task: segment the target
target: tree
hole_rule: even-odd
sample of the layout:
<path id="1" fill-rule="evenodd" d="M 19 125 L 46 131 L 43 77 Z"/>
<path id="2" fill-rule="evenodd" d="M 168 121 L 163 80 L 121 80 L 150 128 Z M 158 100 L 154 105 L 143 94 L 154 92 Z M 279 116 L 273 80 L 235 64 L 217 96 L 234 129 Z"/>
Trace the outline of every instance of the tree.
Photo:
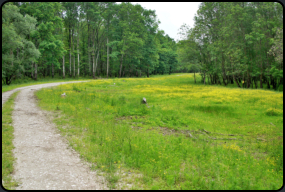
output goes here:
<path id="1" fill-rule="evenodd" d="M 28 36 L 35 32 L 36 19 L 27 14 L 26 13 L 25 18 L 19 11 L 18 7 L 9 3 L 8 3 L 3 6 L 2 13 L 2 80 L 4 77 L 6 85 L 9 85 L 14 78 L 19 75 L 27 69 L 32 62 L 36 62 L 40 56 L 40 52 L 30 40 L 28 40 Z"/>
<path id="2" fill-rule="evenodd" d="M 91 75 L 94 79 L 98 75 L 106 75 L 108 77 L 112 75 L 122 77 L 127 75 L 132 76 L 140 76 L 145 73 L 147 77 L 158 72 L 171 74 L 176 69 L 178 61 L 176 42 L 158 29 L 158 21 L 154 10 L 147 10 L 137 4 L 125 3 L 117 4 L 113 2 L 63 2 L 59 3 L 55 2 L 44 3 L 40 2 L 16 2 L 10 3 L 17 7 L 20 13 L 25 21 L 17 22 L 12 21 L 7 22 L 3 20 L 3 35 L 8 37 L 2 41 L 4 49 L 2 53 L 5 64 L 1 74 L 6 77 L 12 65 L 15 69 L 7 79 L 14 77 L 16 78 L 24 75 L 29 76 L 37 80 L 38 74 L 44 77 L 49 76 L 54 77 L 57 72 L 65 78 L 66 72 L 72 77 L 84 75 Z M 27 30 L 22 23 L 26 22 L 35 25 Z M 9 13 L 6 11 L 2 17 L 8 17 Z M 15 13 L 15 17 L 21 18 Z"/>
<path id="3" fill-rule="evenodd" d="M 236 83 L 238 87 L 248 88 L 254 84 L 257 89 L 257 81 L 259 81 L 259 87 L 263 89 L 263 84 L 267 82 L 267 89 L 272 85 L 275 90 L 277 86 L 277 81 L 283 81 L 282 77 L 273 71 L 280 70 L 283 66 L 275 62 L 273 54 L 267 54 L 272 44 L 277 28 L 283 28 L 283 24 L 282 9 L 279 3 L 269 2 L 231 2 L 227 3 L 219 2 L 206 2 L 201 4 L 194 19 L 195 23 L 194 28 L 190 29 L 185 25 L 182 26 L 180 34 L 185 38 L 180 41 L 178 50 L 180 65 L 186 65 L 192 63 L 191 59 L 195 58 L 201 63 L 200 67 L 202 78 L 205 85 L 207 77 L 210 84 L 221 84 L 220 78 L 226 86 L 229 83 Z M 190 48 L 197 47 L 194 49 Z"/>

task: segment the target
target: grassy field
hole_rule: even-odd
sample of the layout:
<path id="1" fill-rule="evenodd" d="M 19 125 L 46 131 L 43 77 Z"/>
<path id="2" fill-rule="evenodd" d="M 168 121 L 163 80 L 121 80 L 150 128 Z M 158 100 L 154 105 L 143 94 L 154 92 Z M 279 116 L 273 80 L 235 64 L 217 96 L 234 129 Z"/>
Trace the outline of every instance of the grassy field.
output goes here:
<path id="1" fill-rule="evenodd" d="M 80 81 L 87 80 L 91 80 L 91 78 L 86 78 L 82 77 L 78 78 L 79 77 L 74 78 L 70 78 L 68 77 L 64 79 L 61 78 L 63 77 L 55 76 L 55 78 L 48 77 L 44 78 L 40 78 L 36 81 L 30 78 L 20 79 L 13 81 L 10 85 L 6 85 L 2 83 L 2 93 L 8 91 L 9 91 L 16 88 L 28 86 L 40 84 L 50 83 L 61 82 L 73 81 L 80 80 Z"/>
<path id="2" fill-rule="evenodd" d="M 40 100 L 39 105 L 46 110 L 53 111 L 56 115 L 55 122 L 60 130 L 68 139 L 72 147 L 80 153 L 81 157 L 93 164 L 92 168 L 99 169 L 106 173 L 111 187 L 116 187 L 116 182 L 123 178 L 126 172 L 140 177 L 131 177 L 127 183 L 133 183 L 132 189 L 256 189 L 278 190 L 283 184 L 283 92 L 278 92 L 256 89 L 226 88 L 222 86 L 215 86 L 194 84 L 193 74 L 174 74 L 169 76 L 155 76 L 151 78 L 136 78 L 106 79 L 78 84 L 68 84 L 40 90 L 36 94 Z M 147 105 L 141 103 L 144 96 L 147 100 Z M 65 92 L 67 96 L 63 98 L 59 96 Z"/>
<path id="3" fill-rule="evenodd" d="M 14 137 L 13 135 L 14 129 L 12 125 L 12 114 L 14 106 L 14 100 L 17 95 L 20 91 L 13 93 L 12 95 L 4 105 L 3 104 L 2 111 L 2 181 L 4 181 L 3 186 L 4 188 L 8 190 L 13 189 L 16 185 L 17 187 L 18 183 L 12 179 L 11 175 L 14 169 L 13 164 L 15 159 L 14 158 L 12 151 L 14 147 L 12 142 Z"/>

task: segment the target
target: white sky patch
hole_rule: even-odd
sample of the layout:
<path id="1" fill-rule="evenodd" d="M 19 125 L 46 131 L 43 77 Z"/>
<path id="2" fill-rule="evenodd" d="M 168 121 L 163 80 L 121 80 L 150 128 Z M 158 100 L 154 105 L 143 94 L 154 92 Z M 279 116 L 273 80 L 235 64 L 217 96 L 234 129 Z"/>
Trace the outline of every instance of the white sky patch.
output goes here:
<path id="1" fill-rule="evenodd" d="M 190 26 L 190 28 L 194 27 L 194 17 L 197 12 L 198 8 L 199 8 L 200 2 L 130 2 L 133 4 L 140 4 L 143 8 L 148 9 L 154 10 L 156 11 L 157 19 L 160 20 L 159 29 L 161 29 L 172 38 L 176 40 L 180 39 L 179 38 L 179 35 L 177 35 L 179 28 L 185 23 Z"/>

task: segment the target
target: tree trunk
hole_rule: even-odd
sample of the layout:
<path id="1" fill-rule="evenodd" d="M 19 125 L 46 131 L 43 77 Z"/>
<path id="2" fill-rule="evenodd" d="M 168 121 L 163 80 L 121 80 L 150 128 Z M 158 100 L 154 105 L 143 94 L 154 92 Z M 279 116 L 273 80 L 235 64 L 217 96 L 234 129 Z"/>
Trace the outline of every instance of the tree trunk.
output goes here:
<path id="1" fill-rule="evenodd" d="M 224 74 L 222 77 L 224 85 L 227 86 L 227 83 L 224 77 Z"/>
<path id="2" fill-rule="evenodd" d="M 54 78 L 54 64 L 52 62 L 52 78 Z"/>
<path id="3" fill-rule="evenodd" d="M 96 59 L 95 68 L 95 72 L 96 74 L 98 60 L 99 54 L 99 48 L 98 50 Z"/>
<path id="4" fill-rule="evenodd" d="M 35 72 L 34 76 L 34 80 L 37 80 L 37 63 L 33 64 L 35 65 L 35 71 L 34 74 Z"/>
<path id="5" fill-rule="evenodd" d="M 31 78 L 33 79 L 34 78 L 33 75 L 33 62 L 31 62 Z"/>
<path id="6" fill-rule="evenodd" d="M 70 68 L 69 72 L 70 78 L 72 76 L 71 67 L 71 45 L 72 39 L 71 41 L 72 36 L 71 38 L 71 31 L 73 30 L 69 29 L 69 35 L 70 43 L 69 50 L 70 48 L 70 52 L 69 56 L 70 54 L 69 60 L 70 66 L 69 70 Z M 70 27 L 70 26 L 69 25 L 69 27 Z"/>
<path id="7" fill-rule="evenodd" d="M 213 79 L 212 81 L 213 78 L 211 74 L 209 74 L 210 78 L 210 83 L 213 84 Z M 208 78 L 208 85 L 209 83 L 209 76 Z"/>
<path id="8" fill-rule="evenodd" d="M 225 69 L 224 64 L 225 60 L 224 62 L 223 51 L 222 53 L 222 73 L 223 81 L 226 87 L 228 83 L 228 82 L 225 81 L 226 77 Z"/>
<path id="9" fill-rule="evenodd" d="M 108 75 L 109 63 L 109 46 L 107 45 L 107 68 L 106 75 L 108 79 Z M 108 44 L 108 35 L 107 37 L 107 44 Z"/>
<path id="10" fill-rule="evenodd" d="M 123 55 L 124 57 L 123 53 L 120 61 L 120 66 L 119 77 L 121 78 L 122 67 L 123 61 Z"/>
<path id="11" fill-rule="evenodd" d="M 13 76 L 11 74 L 10 79 L 7 75 L 6 78 L 6 85 L 9 85 L 11 83 Z"/>
<path id="12" fill-rule="evenodd" d="M 233 78 L 239 88 L 241 87 L 236 79 L 234 75 L 233 74 Z"/>
<path id="13" fill-rule="evenodd" d="M 79 52 L 78 55 L 78 78 L 80 74 L 80 65 L 79 60 L 80 62 L 79 57 Z"/>
<path id="14" fill-rule="evenodd" d="M 99 58 L 100 68 L 100 75 L 104 76 L 103 75 L 103 64 L 104 64 L 101 58 L 101 57 L 103 53 L 101 54 L 99 54 Z"/>
<path id="15" fill-rule="evenodd" d="M 194 70 L 194 81 L 196 84 L 195 72 Z"/>
<path id="16" fill-rule="evenodd" d="M 89 25 L 88 23 L 88 25 L 88 50 L 87 48 L 88 55 L 88 59 L 89 71 L 89 75 L 91 75 L 91 58 L 90 49 L 91 45 L 90 47 L 91 43 L 90 36 Z"/>
<path id="17" fill-rule="evenodd" d="M 65 79 L 65 66 L 64 55 L 63 58 L 63 79 Z"/>
<path id="18" fill-rule="evenodd" d="M 147 76 L 149 79 L 149 68 L 147 68 Z"/>
<path id="19" fill-rule="evenodd" d="M 12 49 L 10 53 L 11 55 L 11 65 L 13 68 L 13 53 Z"/>
<path id="20" fill-rule="evenodd" d="M 245 80 L 244 75 L 243 73 L 242 85 L 243 89 L 245 86 Z"/>
<path id="21" fill-rule="evenodd" d="M 95 61 L 94 57 L 95 55 L 93 50 L 93 56 L 92 54 L 93 62 L 92 60 L 93 65 L 91 66 L 93 66 L 92 71 L 93 79 L 95 79 L 95 70 L 94 72 L 95 66 L 94 68 L 95 64 L 94 61 Z"/>
<path id="22" fill-rule="evenodd" d="M 260 88 L 263 88 L 262 82 L 263 84 L 262 78 L 262 74 L 261 72 L 260 79 Z"/>
<path id="23" fill-rule="evenodd" d="M 277 88 L 277 84 L 274 79 L 272 79 L 273 89 L 276 90 Z"/>
<path id="24" fill-rule="evenodd" d="M 255 86 L 256 90 L 257 88 L 257 80 L 256 82 L 257 78 L 255 76 L 253 79 Z"/>
<path id="25" fill-rule="evenodd" d="M 136 67 L 136 77 L 138 77 L 138 69 Z"/>
<path id="26" fill-rule="evenodd" d="M 74 31 L 73 29 L 72 36 L 72 47 L 73 61 L 73 78 L 75 78 L 75 60 L 74 47 Z"/>
<path id="27" fill-rule="evenodd" d="M 93 66 L 92 64 L 92 75 L 94 80 L 95 78 L 95 33 L 93 28 L 93 36 L 92 34 L 93 38 L 93 42 L 92 57 L 93 58 L 92 62 Z"/>
<path id="28" fill-rule="evenodd" d="M 270 81 L 269 83 L 269 78 L 267 81 L 267 89 L 270 89 L 270 82 L 271 82 L 271 85 L 273 83 L 272 78 L 270 75 Z"/>
<path id="29" fill-rule="evenodd" d="M 249 73 L 248 69 L 247 71 L 247 88 L 251 87 L 250 86 L 250 82 L 251 84 L 250 79 L 251 79 Z"/>
<path id="30" fill-rule="evenodd" d="M 78 31 L 77 36 L 78 34 L 77 41 L 77 46 L 78 60 L 78 74 L 77 74 L 79 78 L 80 72 L 80 64 L 79 60 L 80 62 L 79 57 L 79 23 L 78 25 Z"/>
<path id="31" fill-rule="evenodd" d="M 45 68 L 43 68 L 42 71 L 43 78 L 45 78 Z"/>

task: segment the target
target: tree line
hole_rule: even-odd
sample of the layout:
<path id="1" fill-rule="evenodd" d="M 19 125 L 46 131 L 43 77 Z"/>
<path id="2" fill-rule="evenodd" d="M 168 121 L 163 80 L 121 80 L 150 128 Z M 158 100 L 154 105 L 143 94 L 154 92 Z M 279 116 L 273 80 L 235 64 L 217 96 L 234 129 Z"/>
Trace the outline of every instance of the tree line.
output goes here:
<path id="1" fill-rule="evenodd" d="M 202 81 L 205 85 L 207 78 L 209 84 L 222 84 L 226 85 L 235 83 L 238 87 L 249 88 L 263 88 L 264 84 L 268 88 L 277 89 L 279 85 L 283 85 L 283 8 L 281 4 L 277 2 L 202 2 L 194 18 L 195 24 L 193 28 L 191 28 L 185 24 L 180 29 L 180 34 L 183 39 L 178 42 L 177 49 L 179 64 L 177 69 L 182 70 L 191 70 L 195 72 L 199 71 L 202 77 Z"/>
<path id="2" fill-rule="evenodd" d="M 99 76 L 114 77 L 138 76 L 154 74 L 164 74 L 173 72 L 176 68 L 178 62 L 176 50 L 177 50 L 176 42 L 161 30 L 158 27 L 159 22 L 154 10 L 149 10 L 142 7 L 138 4 L 124 3 L 118 4 L 114 2 L 10 2 L 3 5 L 2 10 L 2 83 L 9 84 L 15 79 L 27 76 L 37 81 L 38 76 L 44 77 L 49 76 L 54 77 L 56 73 L 64 78 L 67 76 L 71 77 L 88 76 L 95 78 Z"/>

